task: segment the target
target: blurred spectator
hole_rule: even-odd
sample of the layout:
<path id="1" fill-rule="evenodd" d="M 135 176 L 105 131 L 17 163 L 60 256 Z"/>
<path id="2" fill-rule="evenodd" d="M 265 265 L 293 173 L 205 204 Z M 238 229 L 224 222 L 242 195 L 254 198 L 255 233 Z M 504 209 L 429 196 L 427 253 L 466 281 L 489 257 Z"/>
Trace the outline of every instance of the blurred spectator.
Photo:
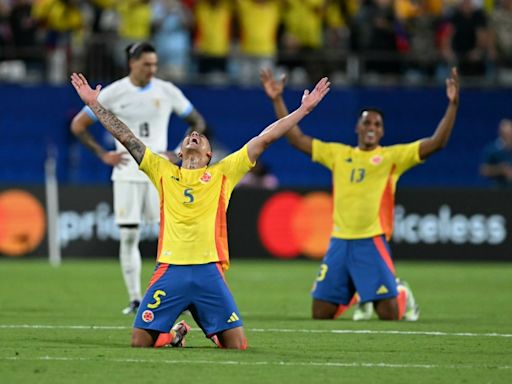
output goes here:
<path id="1" fill-rule="evenodd" d="M 271 174 L 268 168 L 260 162 L 257 162 L 255 166 L 242 178 L 238 185 L 239 188 L 248 188 L 259 189 L 274 190 L 278 188 L 279 184 L 277 177 L 275 175 Z"/>
<path id="2" fill-rule="evenodd" d="M 93 33 L 100 33 L 106 30 L 110 30 L 113 25 L 118 21 L 112 19 L 115 19 L 115 13 L 113 10 L 117 0 L 90 0 L 89 2 L 91 5 L 93 16 L 92 25 L 91 29 Z"/>
<path id="3" fill-rule="evenodd" d="M 325 74 L 322 62 L 323 32 L 323 26 L 326 3 L 326 0 L 284 0 L 283 17 L 283 21 L 284 29 L 281 40 L 281 49 L 279 53 L 279 64 L 284 65 L 287 69 L 291 70 L 289 77 L 291 83 L 303 83 L 309 81 L 315 81 L 320 78 Z M 307 74 L 307 78 L 303 75 Z"/>
<path id="4" fill-rule="evenodd" d="M 380 75 L 367 78 L 378 83 L 401 80 L 405 68 L 406 80 L 424 83 L 435 73 L 443 81 L 452 65 L 459 65 L 462 75 L 474 76 L 472 81 L 489 80 L 512 83 L 512 0 L 0 0 L 0 60 L 4 60 L 0 76 L 11 81 L 22 81 L 26 76 L 11 76 L 10 64 L 23 66 L 25 74 L 47 71 L 46 79 L 53 83 L 65 82 L 69 65 L 75 70 L 86 71 L 93 80 L 109 81 L 125 71 L 124 48 L 128 43 L 152 39 L 161 54 L 161 76 L 185 81 L 191 67 L 201 75 L 200 80 L 224 84 L 232 74 L 235 81 L 244 84 L 254 83 L 262 66 L 272 67 L 278 54 L 279 63 L 291 70 L 288 76 L 291 83 L 301 83 L 328 74 L 341 81 L 358 79 L 370 72 Z M 190 66 L 193 48 L 197 67 Z M 85 59 L 80 52 L 85 43 L 88 52 Z M 36 60 L 46 55 L 46 62 Z M 193 43 L 190 37 L 195 26 Z M 42 77 L 34 76 L 32 81 Z"/>
<path id="5" fill-rule="evenodd" d="M 396 31 L 400 30 L 400 25 L 398 20 L 395 16 L 392 0 L 373 0 L 365 3 L 356 17 L 356 21 L 353 32 L 355 35 L 355 49 L 362 54 L 365 61 L 365 67 L 368 71 L 383 74 L 394 74 L 400 72 L 400 60 L 398 47 L 399 37 Z"/>
<path id="6" fill-rule="evenodd" d="M 46 43 L 49 48 L 55 48 L 60 46 L 64 46 L 68 48 L 71 42 L 72 33 L 81 31 L 84 22 L 79 0 L 36 0 L 32 6 L 33 16 L 36 18 L 46 31 Z"/>
<path id="7" fill-rule="evenodd" d="M 325 71 L 323 75 L 329 74 L 331 82 L 346 81 L 346 79 L 355 80 L 360 76 L 359 67 L 350 65 L 349 57 L 352 56 L 350 50 L 352 33 L 350 32 L 354 26 L 355 15 L 359 12 L 360 0 L 327 0 L 325 16 L 324 46 L 325 58 Z"/>
<path id="8" fill-rule="evenodd" d="M 175 81 L 181 81 L 186 78 L 190 61 L 191 33 L 193 22 L 193 16 L 189 8 L 185 7 L 179 0 L 158 0 L 153 3 L 152 13 L 155 32 L 153 38 L 157 52 L 159 53 L 159 69 L 161 77 Z"/>
<path id="9" fill-rule="evenodd" d="M 33 66 L 42 60 L 41 52 L 38 51 L 36 38 L 37 24 L 36 20 L 32 16 L 32 0 L 14 0 L 12 6 L 9 18 L 9 22 L 12 35 L 12 41 L 16 50 L 17 57 L 25 61 L 28 66 Z"/>
<path id="10" fill-rule="evenodd" d="M 499 125 L 498 138 L 493 142 L 487 145 L 484 149 L 482 163 L 480 169 L 480 174 L 485 177 L 493 181 L 496 186 L 505 187 L 512 187 L 512 120 L 506 119 L 502 119 Z"/>
<path id="11" fill-rule="evenodd" d="M 9 4 L 7 0 L 0 0 L 0 47 L 2 51 L 11 39 L 11 35 L 8 23 L 8 19 L 10 10 Z"/>
<path id="12" fill-rule="evenodd" d="M 325 16 L 326 35 L 324 43 L 325 46 L 334 48 L 334 47 L 346 50 L 348 46 L 348 40 L 350 33 L 350 29 L 352 25 L 355 15 L 359 12 L 360 2 L 359 0 L 327 0 Z"/>
<path id="13" fill-rule="evenodd" d="M 408 20 L 417 16 L 418 16 L 421 1 L 407 0 L 395 0 L 394 5 L 396 17 L 401 20 Z"/>
<path id="14" fill-rule="evenodd" d="M 486 62 L 489 57 L 490 49 L 486 15 L 482 9 L 478 8 L 473 4 L 473 0 L 459 0 L 451 15 L 448 19 L 448 26 L 442 37 L 441 44 L 441 51 L 448 68 L 457 64 L 462 75 L 471 76 L 480 76 L 485 74 L 486 70 Z M 445 77 L 442 73 L 440 77 Z"/>
<path id="15" fill-rule="evenodd" d="M 238 10 L 238 22 L 240 41 L 240 52 L 238 80 L 243 84 L 256 84 L 259 80 L 259 72 L 261 68 L 273 68 L 277 51 L 277 33 L 280 20 L 280 0 L 237 0 Z"/>
<path id="16" fill-rule="evenodd" d="M 32 15 L 32 0 L 13 0 L 12 6 L 9 17 L 9 21 L 12 35 L 12 40 L 16 48 L 24 50 L 28 48 L 33 48 L 36 44 L 36 34 L 37 24 Z"/>
<path id="17" fill-rule="evenodd" d="M 36 0 L 33 4 L 33 15 L 42 27 L 45 34 L 45 42 L 47 61 L 47 78 L 50 83 L 61 84 L 67 81 L 68 69 L 71 63 L 72 56 L 73 40 L 83 30 L 84 22 L 79 0 Z"/>
<path id="18" fill-rule="evenodd" d="M 434 15 L 441 16 L 443 11 L 443 7 L 449 5 L 450 1 L 436 0 L 395 0 L 395 12 L 397 17 L 402 20 L 412 19 L 418 16 L 422 13 L 428 13 Z"/>
<path id="19" fill-rule="evenodd" d="M 210 74 L 209 79 L 223 78 L 227 71 L 227 62 L 230 51 L 233 10 L 231 0 L 197 0 L 194 10 L 196 20 L 195 43 L 195 49 L 197 56 L 198 74 Z"/>
<path id="20" fill-rule="evenodd" d="M 125 67 L 118 64 L 119 58 L 116 56 L 122 54 L 115 50 L 120 49 L 117 45 L 119 22 L 119 16 L 116 7 L 118 0 L 91 0 L 89 9 L 90 15 L 90 25 L 87 31 L 91 32 L 86 41 L 86 48 L 85 57 L 83 61 L 84 68 L 83 71 L 88 74 L 89 79 L 102 83 L 108 83 L 113 79 L 125 73 Z"/>
<path id="21" fill-rule="evenodd" d="M 499 65 L 507 69 L 506 71 L 509 72 L 512 70 L 512 0 L 501 0 L 498 7 L 491 13 L 490 18 L 491 39 L 492 43 L 492 49 Z"/>
<path id="22" fill-rule="evenodd" d="M 403 9 L 398 7 L 400 2 L 396 3 L 396 11 L 398 16 L 402 21 L 409 37 L 409 49 L 407 57 L 407 79 L 414 82 L 425 81 L 425 79 L 434 75 L 440 55 L 437 43 L 437 32 L 441 23 L 442 2 L 429 0 L 421 0 L 413 4 L 409 1 L 402 0 Z M 406 2 L 409 5 L 405 6 Z"/>
<path id="23" fill-rule="evenodd" d="M 115 51 L 115 59 L 119 69 L 123 69 L 123 74 L 126 63 L 126 58 L 125 47 L 140 41 L 146 41 L 150 39 L 151 31 L 151 24 L 152 14 L 150 0 L 122 0 L 117 3 L 117 11 L 119 16 L 118 37 L 119 37 Z"/>

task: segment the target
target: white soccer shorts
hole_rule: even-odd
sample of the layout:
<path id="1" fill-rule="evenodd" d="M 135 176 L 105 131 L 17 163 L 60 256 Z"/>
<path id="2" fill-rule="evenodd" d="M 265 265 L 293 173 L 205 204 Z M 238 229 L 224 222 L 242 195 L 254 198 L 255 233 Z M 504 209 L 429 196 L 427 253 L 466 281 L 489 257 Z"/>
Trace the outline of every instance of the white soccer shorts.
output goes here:
<path id="1" fill-rule="evenodd" d="M 143 221 L 146 223 L 154 223 L 159 222 L 159 198 L 157 190 L 151 182 L 113 181 L 113 194 L 115 219 L 118 225 L 139 225 Z"/>

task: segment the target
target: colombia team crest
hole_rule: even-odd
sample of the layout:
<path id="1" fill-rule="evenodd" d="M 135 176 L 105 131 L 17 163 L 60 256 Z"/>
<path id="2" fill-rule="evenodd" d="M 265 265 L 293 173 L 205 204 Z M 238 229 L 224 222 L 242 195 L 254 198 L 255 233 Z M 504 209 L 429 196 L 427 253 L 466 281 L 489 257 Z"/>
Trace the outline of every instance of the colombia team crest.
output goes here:
<path id="1" fill-rule="evenodd" d="M 377 155 L 373 156 L 370 160 L 371 164 L 376 165 L 380 164 L 382 162 L 383 158 L 381 155 Z"/>
<path id="2" fill-rule="evenodd" d="M 142 314 L 142 320 L 147 323 L 148 323 L 154 320 L 154 313 L 150 310 L 145 310 Z"/>
<path id="3" fill-rule="evenodd" d="M 206 183 L 210 181 L 212 176 L 211 175 L 209 172 L 205 172 L 201 177 L 200 180 L 202 183 Z"/>

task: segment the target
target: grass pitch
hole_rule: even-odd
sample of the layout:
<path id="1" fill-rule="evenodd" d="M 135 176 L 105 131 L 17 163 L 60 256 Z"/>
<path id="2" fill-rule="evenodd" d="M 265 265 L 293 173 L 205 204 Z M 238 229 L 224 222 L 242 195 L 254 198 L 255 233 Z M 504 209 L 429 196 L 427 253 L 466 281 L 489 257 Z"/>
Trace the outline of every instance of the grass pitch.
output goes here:
<path id="1" fill-rule="evenodd" d="M 243 261 L 235 259 L 227 277 L 244 320 L 250 348 L 244 352 L 220 350 L 205 338 L 192 319 L 186 319 L 195 327 L 187 337 L 187 347 L 183 349 L 131 349 L 129 345 L 133 318 L 122 316 L 120 312 L 127 301 L 118 263 L 114 261 L 65 261 L 61 268 L 53 268 L 43 261 L 3 259 L 0 263 L 0 383 L 247 383 L 415 383 L 509 383 L 512 372 L 512 264 L 467 264 L 397 263 L 398 275 L 409 281 L 421 308 L 421 318 L 417 323 L 369 321 L 355 322 L 350 320 L 351 312 L 336 321 L 310 321 L 310 291 L 319 263 L 306 261 Z M 144 262 L 144 280 L 148 281 L 153 268 L 153 262 Z"/>

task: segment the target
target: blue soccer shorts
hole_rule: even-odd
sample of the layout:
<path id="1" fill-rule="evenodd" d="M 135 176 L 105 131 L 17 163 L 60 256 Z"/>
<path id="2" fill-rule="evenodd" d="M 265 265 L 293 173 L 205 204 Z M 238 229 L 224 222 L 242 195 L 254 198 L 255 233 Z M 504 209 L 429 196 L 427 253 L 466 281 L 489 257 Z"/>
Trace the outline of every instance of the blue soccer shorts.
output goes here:
<path id="1" fill-rule="evenodd" d="M 337 238 L 331 238 L 330 245 L 321 265 L 320 270 L 313 287 L 312 294 L 313 298 L 340 305 L 348 305 L 355 293 L 359 294 L 361 302 L 377 301 L 398 296 L 396 285 L 394 267 L 387 242 L 383 235 L 371 238 L 346 240 Z"/>
<path id="2" fill-rule="evenodd" d="M 194 319 L 206 336 L 210 337 L 220 332 L 243 325 L 240 314 L 224 278 L 220 264 L 214 263 L 195 265 L 174 265 L 159 263 L 156 267 L 152 278 L 137 313 L 134 323 L 135 328 L 158 331 L 165 334 L 169 331 L 183 311 L 190 310 Z"/>

